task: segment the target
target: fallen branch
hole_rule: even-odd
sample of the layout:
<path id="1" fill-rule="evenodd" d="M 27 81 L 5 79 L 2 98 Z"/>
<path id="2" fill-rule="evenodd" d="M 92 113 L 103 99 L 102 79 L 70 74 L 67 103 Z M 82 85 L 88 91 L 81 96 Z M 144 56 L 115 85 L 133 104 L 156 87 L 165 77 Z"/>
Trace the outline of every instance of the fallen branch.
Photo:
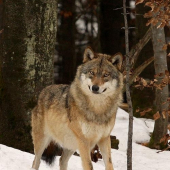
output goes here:
<path id="1" fill-rule="evenodd" d="M 168 146 L 168 147 L 160 151 L 159 151 L 155 153 L 159 153 L 167 150 L 170 149 L 170 146 Z"/>

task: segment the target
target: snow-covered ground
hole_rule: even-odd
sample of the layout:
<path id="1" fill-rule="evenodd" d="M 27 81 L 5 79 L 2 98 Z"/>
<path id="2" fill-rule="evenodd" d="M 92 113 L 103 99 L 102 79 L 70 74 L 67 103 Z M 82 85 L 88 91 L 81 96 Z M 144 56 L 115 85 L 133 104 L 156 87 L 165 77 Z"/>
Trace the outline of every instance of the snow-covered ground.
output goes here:
<path id="1" fill-rule="evenodd" d="M 154 122 L 153 120 L 141 119 L 134 118 L 133 146 L 133 170 L 170 170 L 170 151 L 165 151 L 158 154 L 156 150 L 152 150 L 146 147 L 136 144 L 142 142 L 147 142 L 150 138 L 149 134 L 153 131 Z M 118 138 L 120 142 L 119 146 L 119 150 L 112 149 L 112 158 L 115 170 L 125 170 L 126 168 L 127 157 L 126 156 L 127 143 L 128 121 L 128 114 L 119 108 L 114 129 L 111 134 Z M 30 170 L 34 156 L 34 155 L 12 148 L 0 144 L 0 170 Z M 81 162 L 80 158 L 76 156 L 72 156 L 69 162 L 68 170 L 82 170 Z M 42 161 L 40 166 L 40 170 L 55 170 L 59 169 L 59 162 L 58 164 L 59 157 L 57 157 L 55 163 L 51 168 Z M 103 160 L 99 160 L 98 162 L 93 164 L 95 170 L 105 170 Z"/>

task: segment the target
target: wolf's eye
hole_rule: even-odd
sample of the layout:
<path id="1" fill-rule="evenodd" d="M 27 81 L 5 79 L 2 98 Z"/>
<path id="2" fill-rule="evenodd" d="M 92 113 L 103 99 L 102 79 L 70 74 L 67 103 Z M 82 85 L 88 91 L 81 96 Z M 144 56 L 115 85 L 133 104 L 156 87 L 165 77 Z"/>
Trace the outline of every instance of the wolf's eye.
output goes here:
<path id="1" fill-rule="evenodd" d="M 111 74 L 108 73 L 104 74 L 104 77 L 109 77 L 110 75 Z"/>
<path id="2" fill-rule="evenodd" d="M 94 75 L 94 72 L 93 71 L 89 71 L 90 74 L 93 75 Z"/>

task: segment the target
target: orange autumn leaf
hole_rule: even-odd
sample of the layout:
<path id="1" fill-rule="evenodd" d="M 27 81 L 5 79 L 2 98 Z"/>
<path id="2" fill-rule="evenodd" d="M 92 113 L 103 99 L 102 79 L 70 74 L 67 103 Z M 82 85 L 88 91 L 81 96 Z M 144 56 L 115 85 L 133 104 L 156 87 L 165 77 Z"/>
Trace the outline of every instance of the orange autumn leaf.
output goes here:
<path id="1" fill-rule="evenodd" d="M 144 0 L 136 0 L 136 5 L 137 5 L 144 2 Z"/>
<path id="2" fill-rule="evenodd" d="M 157 112 L 153 115 L 154 120 L 156 120 L 160 118 L 160 114 L 159 111 Z"/>
<path id="3" fill-rule="evenodd" d="M 163 109 L 162 114 L 162 115 L 165 120 L 166 116 L 166 111 L 164 110 Z"/>

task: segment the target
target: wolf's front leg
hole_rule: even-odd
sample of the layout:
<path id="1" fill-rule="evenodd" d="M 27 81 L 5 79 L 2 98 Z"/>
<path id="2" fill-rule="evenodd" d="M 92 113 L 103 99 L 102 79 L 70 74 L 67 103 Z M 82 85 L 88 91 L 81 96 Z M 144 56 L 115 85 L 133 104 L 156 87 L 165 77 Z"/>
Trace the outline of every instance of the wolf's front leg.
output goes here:
<path id="1" fill-rule="evenodd" d="M 113 167 L 111 156 L 111 148 L 110 135 L 109 137 L 102 139 L 98 144 L 99 147 L 104 161 L 105 165 L 106 168 L 104 169 L 109 170 L 114 170 Z"/>
<path id="2" fill-rule="evenodd" d="M 78 139 L 78 145 L 81 158 L 83 167 L 83 170 L 93 170 L 93 168 L 90 155 L 90 149 L 89 142 L 84 139 Z"/>

